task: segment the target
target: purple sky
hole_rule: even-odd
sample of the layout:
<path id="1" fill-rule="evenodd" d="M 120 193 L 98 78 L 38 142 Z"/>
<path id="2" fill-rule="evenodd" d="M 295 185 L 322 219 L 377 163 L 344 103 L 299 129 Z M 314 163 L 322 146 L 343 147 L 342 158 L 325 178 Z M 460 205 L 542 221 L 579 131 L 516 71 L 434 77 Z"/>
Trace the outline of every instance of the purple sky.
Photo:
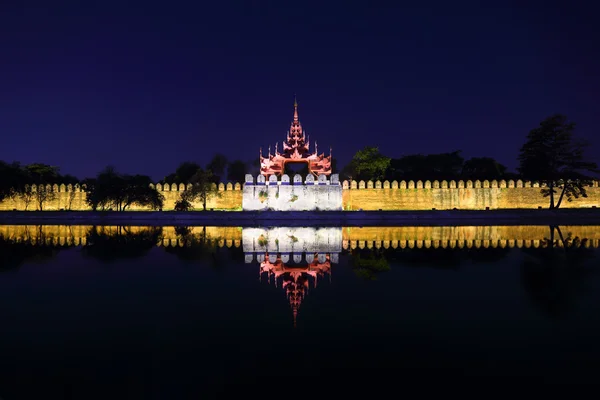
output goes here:
<path id="1" fill-rule="evenodd" d="M 218 151 L 233 159 L 253 160 L 260 148 L 284 139 L 292 117 L 293 94 L 297 93 L 302 125 L 323 151 L 331 147 L 343 166 L 360 147 L 376 145 L 388 156 L 463 150 L 464 157 L 490 156 L 514 169 L 519 149 L 528 131 L 553 112 L 563 113 L 578 124 L 577 135 L 592 141 L 589 157 L 600 163 L 600 140 L 597 133 L 600 113 L 600 37 L 593 2 L 461 1 L 419 1 L 415 7 L 392 5 L 399 2 L 319 1 L 271 2 L 191 1 L 187 2 L 79 1 L 68 2 L 5 0 L 0 7 L 0 160 L 49 163 L 81 178 L 93 175 L 110 163 L 122 172 L 147 174 L 156 179 L 166 176 L 182 161 L 205 163 Z"/>

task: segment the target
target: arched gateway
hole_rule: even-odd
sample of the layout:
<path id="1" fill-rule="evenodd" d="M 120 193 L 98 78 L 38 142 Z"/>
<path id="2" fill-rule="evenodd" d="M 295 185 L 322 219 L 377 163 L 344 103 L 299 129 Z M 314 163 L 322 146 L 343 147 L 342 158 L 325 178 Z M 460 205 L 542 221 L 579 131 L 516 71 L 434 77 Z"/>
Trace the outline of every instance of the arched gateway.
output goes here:
<path id="1" fill-rule="evenodd" d="M 263 156 L 262 147 L 260 150 L 260 174 L 266 176 L 274 175 L 281 176 L 284 172 L 286 163 L 305 163 L 308 167 L 308 171 L 316 177 L 320 175 L 329 175 L 332 173 L 331 166 L 332 159 L 330 147 L 330 155 L 318 154 L 317 145 L 315 141 L 315 150 L 311 153 L 309 139 L 302 128 L 298 115 L 298 105 L 296 99 L 294 101 L 294 114 L 290 129 L 287 133 L 287 139 L 282 142 L 282 152 L 278 152 L 278 144 L 275 145 L 275 153 L 271 155 L 271 149 L 269 145 L 269 151 L 267 157 Z"/>

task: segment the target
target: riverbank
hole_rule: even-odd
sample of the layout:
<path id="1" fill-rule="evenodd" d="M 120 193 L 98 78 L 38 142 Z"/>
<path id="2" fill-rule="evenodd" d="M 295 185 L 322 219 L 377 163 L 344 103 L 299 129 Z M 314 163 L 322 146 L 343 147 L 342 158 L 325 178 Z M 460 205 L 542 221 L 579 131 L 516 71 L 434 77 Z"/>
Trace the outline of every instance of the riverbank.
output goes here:
<path id="1" fill-rule="evenodd" d="M 540 209 L 526 210 L 439 210 L 417 211 L 347 211 L 315 212 L 278 212 L 274 211 L 258 212 L 199 211 L 193 212 L 102 212 L 80 211 L 0 211 L 0 224 L 5 225 L 127 225 L 150 226 L 238 226 L 242 227 L 255 226 L 464 226 L 533 225 L 600 225 L 600 209 L 562 209 L 556 210 Z"/>

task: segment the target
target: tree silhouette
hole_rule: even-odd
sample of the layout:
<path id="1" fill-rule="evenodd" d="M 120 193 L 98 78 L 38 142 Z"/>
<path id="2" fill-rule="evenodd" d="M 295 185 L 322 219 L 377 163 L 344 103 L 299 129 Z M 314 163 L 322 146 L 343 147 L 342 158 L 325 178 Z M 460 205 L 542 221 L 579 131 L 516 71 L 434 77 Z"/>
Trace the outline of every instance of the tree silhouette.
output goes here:
<path id="1" fill-rule="evenodd" d="M 215 155 L 211 161 L 206 165 L 206 170 L 211 172 L 211 181 L 214 183 L 219 183 L 221 180 L 228 163 L 227 159 L 225 155 L 219 153 Z"/>
<path id="2" fill-rule="evenodd" d="M 355 180 L 378 180 L 383 179 L 386 171 L 390 164 L 390 158 L 385 156 L 380 153 L 378 147 L 367 146 L 357 152 L 351 161 L 344 169 L 343 173 L 344 177 Z"/>
<path id="3" fill-rule="evenodd" d="M 14 163 L 10 164 L 0 161 L 0 201 L 2 201 L 6 198 L 13 196 L 16 190 L 27 183 L 23 172 L 19 163 Z"/>
<path id="4" fill-rule="evenodd" d="M 432 154 L 426 155 L 416 154 L 404 156 L 390 161 L 390 166 L 386 172 L 386 179 L 393 180 L 447 180 L 458 179 L 462 172 L 464 160 L 459 151 L 448 153 Z"/>
<path id="5" fill-rule="evenodd" d="M 248 167 L 246 163 L 240 160 L 236 160 L 228 164 L 227 179 L 230 181 L 243 183 L 245 180 L 245 176 L 248 172 Z"/>
<path id="6" fill-rule="evenodd" d="M 366 280 L 375 280 L 378 274 L 382 272 L 388 271 L 391 269 L 382 249 L 371 248 L 373 249 L 353 249 L 351 252 L 351 266 L 356 275 Z"/>
<path id="7" fill-rule="evenodd" d="M 111 231 L 104 227 L 99 227 L 93 226 L 86 235 L 86 244 L 82 249 L 83 256 L 94 258 L 106 263 L 110 263 L 120 259 L 128 259 L 141 257 L 146 255 L 162 238 L 162 227 L 148 227 L 136 232 L 132 230 L 132 227 L 122 226 L 117 227 L 116 231 Z"/>
<path id="8" fill-rule="evenodd" d="M 542 121 L 538 127 L 530 131 L 525 142 L 520 151 L 519 159 L 520 165 L 518 169 L 524 178 L 542 183 L 541 194 L 545 197 L 550 197 L 549 209 L 559 208 L 564 198 L 571 202 L 573 198 L 587 197 L 586 187 L 591 185 L 593 178 L 583 173 L 588 172 L 598 172 L 597 164 L 585 160 L 584 153 L 587 144 L 573 139 L 573 132 L 575 128 L 575 123 L 567 121 L 567 116 L 556 114 Z M 555 204 L 555 194 L 560 191 L 558 200 Z"/>
<path id="9" fill-rule="evenodd" d="M 507 167 L 499 163 L 495 159 L 488 157 L 473 157 L 465 162 L 462 168 L 461 177 L 465 179 L 478 180 L 498 180 L 504 178 L 506 174 Z"/>
<path id="10" fill-rule="evenodd" d="M 35 226 L 35 232 L 29 237 L 25 237 L 18 241 L 14 239 L 5 237 L 0 234 L 0 271 L 16 269 L 28 262 L 43 263 L 53 258 L 64 248 L 57 245 L 49 244 L 47 235 L 45 234 L 42 226 Z"/>
<path id="11" fill-rule="evenodd" d="M 86 200 L 93 210 L 102 209 L 100 210 L 115 209 L 118 211 L 124 211 L 134 203 L 143 206 L 147 206 L 153 209 L 162 209 L 164 202 L 164 196 L 154 188 L 150 186 L 152 182 L 150 176 L 140 175 L 126 175 L 120 174 L 112 167 L 107 167 L 95 178 L 84 181 L 87 193 Z"/>
<path id="12" fill-rule="evenodd" d="M 7 164 L 0 161 L 0 201 L 8 196 L 14 200 L 20 199 L 25 205 L 26 211 L 31 203 L 36 203 L 38 210 L 43 210 L 44 204 L 56 198 L 56 195 L 52 188 L 46 185 L 61 183 L 76 183 L 78 179 L 70 175 L 60 175 L 59 168 L 45 164 L 37 163 L 27 165 L 23 167 L 17 163 Z"/>
<path id="13" fill-rule="evenodd" d="M 209 198 L 220 195 L 214 182 L 212 171 L 199 169 L 190 180 L 192 187 L 181 193 L 177 206 L 181 208 L 185 205 L 191 207 L 191 203 L 195 201 L 201 202 L 204 211 L 206 211 L 207 202 Z"/>
<path id="14" fill-rule="evenodd" d="M 182 183 L 186 184 L 190 182 L 191 178 L 196 174 L 198 170 L 202 169 L 200 165 L 194 162 L 187 161 L 180 164 L 175 171 L 175 172 L 165 177 L 163 181 L 166 183 L 175 183 L 177 184 Z"/>
<path id="15" fill-rule="evenodd" d="M 179 246 L 165 246 L 164 249 L 167 253 L 175 255 L 179 259 L 187 261 L 204 261 L 209 262 L 214 268 L 220 268 L 224 266 L 223 260 L 219 257 L 219 250 L 216 242 L 220 239 L 215 237 L 212 241 L 207 237 L 206 226 L 202 227 L 201 233 L 193 233 L 190 227 L 181 226 L 183 227 L 176 227 L 175 230 Z"/>
<path id="16" fill-rule="evenodd" d="M 521 266 L 521 276 L 522 284 L 532 303 L 546 315 L 553 317 L 562 317 L 571 311 L 575 306 L 577 297 L 585 291 L 585 284 L 587 277 L 596 271 L 585 264 L 587 261 L 595 257 L 594 249 L 588 248 L 587 238 L 573 237 L 571 233 L 563 234 L 559 226 L 549 226 L 550 232 L 549 237 L 544 239 L 539 248 L 523 248 L 522 251 L 525 256 Z"/>

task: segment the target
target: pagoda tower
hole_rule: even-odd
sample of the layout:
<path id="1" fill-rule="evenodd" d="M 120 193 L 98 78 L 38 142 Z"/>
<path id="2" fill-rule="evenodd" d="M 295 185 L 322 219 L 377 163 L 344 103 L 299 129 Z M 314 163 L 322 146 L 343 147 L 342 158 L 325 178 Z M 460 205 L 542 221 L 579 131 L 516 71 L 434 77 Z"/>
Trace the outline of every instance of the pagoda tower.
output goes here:
<path id="1" fill-rule="evenodd" d="M 295 97 L 293 119 L 285 141 L 282 142 L 282 152 L 278 152 L 278 143 L 275 144 L 275 151 L 272 155 L 270 146 L 269 152 L 266 158 L 263 154 L 261 149 L 259 154 L 260 164 L 260 173 L 265 176 L 275 175 L 279 176 L 283 174 L 287 163 L 303 163 L 307 164 L 309 172 L 316 177 L 320 175 L 329 175 L 332 173 L 331 168 L 332 156 L 330 147 L 330 155 L 318 154 L 316 142 L 314 152 L 310 152 L 310 143 L 305 131 L 303 129 L 299 119 L 298 108 L 298 104 Z"/>

